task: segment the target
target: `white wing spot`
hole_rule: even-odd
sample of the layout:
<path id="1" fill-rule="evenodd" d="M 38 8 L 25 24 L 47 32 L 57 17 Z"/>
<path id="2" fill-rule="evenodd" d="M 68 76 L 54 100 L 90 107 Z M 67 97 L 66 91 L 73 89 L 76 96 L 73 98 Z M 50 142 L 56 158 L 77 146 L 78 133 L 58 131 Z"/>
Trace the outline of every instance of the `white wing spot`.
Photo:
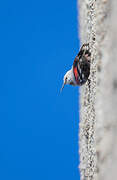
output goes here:
<path id="1" fill-rule="evenodd" d="M 84 79 L 84 74 L 82 74 L 82 79 Z"/>

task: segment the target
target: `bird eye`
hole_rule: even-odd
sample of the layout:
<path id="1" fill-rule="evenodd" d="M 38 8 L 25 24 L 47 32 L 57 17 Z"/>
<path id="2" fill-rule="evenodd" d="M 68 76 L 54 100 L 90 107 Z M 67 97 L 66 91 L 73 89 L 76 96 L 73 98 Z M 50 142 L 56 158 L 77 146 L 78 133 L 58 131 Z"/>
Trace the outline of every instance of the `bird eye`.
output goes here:
<path id="1" fill-rule="evenodd" d="M 67 82 L 67 76 L 65 79 L 65 82 Z"/>

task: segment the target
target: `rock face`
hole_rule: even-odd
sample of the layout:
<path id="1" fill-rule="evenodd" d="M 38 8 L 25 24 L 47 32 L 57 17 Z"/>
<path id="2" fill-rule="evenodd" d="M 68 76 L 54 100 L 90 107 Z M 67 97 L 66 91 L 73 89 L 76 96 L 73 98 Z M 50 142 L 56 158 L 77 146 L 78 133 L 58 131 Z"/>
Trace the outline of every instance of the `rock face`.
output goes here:
<path id="1" fill-rule="evenodd" d="M 80 98 L 81 103 L 80 118 L 80 140 L 79 144 L 80 148 L 80 164 L 81 180 L 112 180 L 116 179 L 117 165 L 117 0 L 78 0 L 79 15 L 80 33 L 81 44 L 86 43 L 90 43 L 91 50 L 92 56 L 91 60 L 91 64 L 90 81 L 91 79 L 90 90 L 87 82 L 80 90 L 81 97 Z"/>

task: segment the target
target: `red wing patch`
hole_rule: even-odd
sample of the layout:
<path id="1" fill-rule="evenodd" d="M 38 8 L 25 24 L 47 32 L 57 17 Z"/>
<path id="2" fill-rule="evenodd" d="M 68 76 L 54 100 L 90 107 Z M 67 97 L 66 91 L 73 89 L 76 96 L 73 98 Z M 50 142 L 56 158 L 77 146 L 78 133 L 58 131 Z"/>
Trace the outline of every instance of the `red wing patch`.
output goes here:
<path id="1" fill-rule="evenodd" d="M 73 68 L 73 70 L 76 82 L 78 83 L 76 84 L 79 84 L 78 75 L 77 66 Z"/>

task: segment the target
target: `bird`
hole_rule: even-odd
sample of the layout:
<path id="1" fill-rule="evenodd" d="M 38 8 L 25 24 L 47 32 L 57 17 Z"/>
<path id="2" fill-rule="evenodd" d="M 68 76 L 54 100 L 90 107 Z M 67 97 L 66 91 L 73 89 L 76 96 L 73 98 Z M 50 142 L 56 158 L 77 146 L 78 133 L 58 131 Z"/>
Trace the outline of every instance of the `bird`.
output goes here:
<path id="1" fill-rule="evenodd" d="M 68 71 L 67 72 L 64 76 L 63 80 L 63 84 L 61 90 L 62 91 L 65 85 L 68 84 L 74 86 L 80 86 L 84 85 L 87 81 L 88 79 L 90 83 L 90 80 L 87 78 L 89 78 L 90 72 L 91 56 L 90 47 L 89 48 L 89 43 L 86 43 L 81 46 L 83 47 L 81 47 L 79 52 L 75 58 L 71 69 Z"/>

